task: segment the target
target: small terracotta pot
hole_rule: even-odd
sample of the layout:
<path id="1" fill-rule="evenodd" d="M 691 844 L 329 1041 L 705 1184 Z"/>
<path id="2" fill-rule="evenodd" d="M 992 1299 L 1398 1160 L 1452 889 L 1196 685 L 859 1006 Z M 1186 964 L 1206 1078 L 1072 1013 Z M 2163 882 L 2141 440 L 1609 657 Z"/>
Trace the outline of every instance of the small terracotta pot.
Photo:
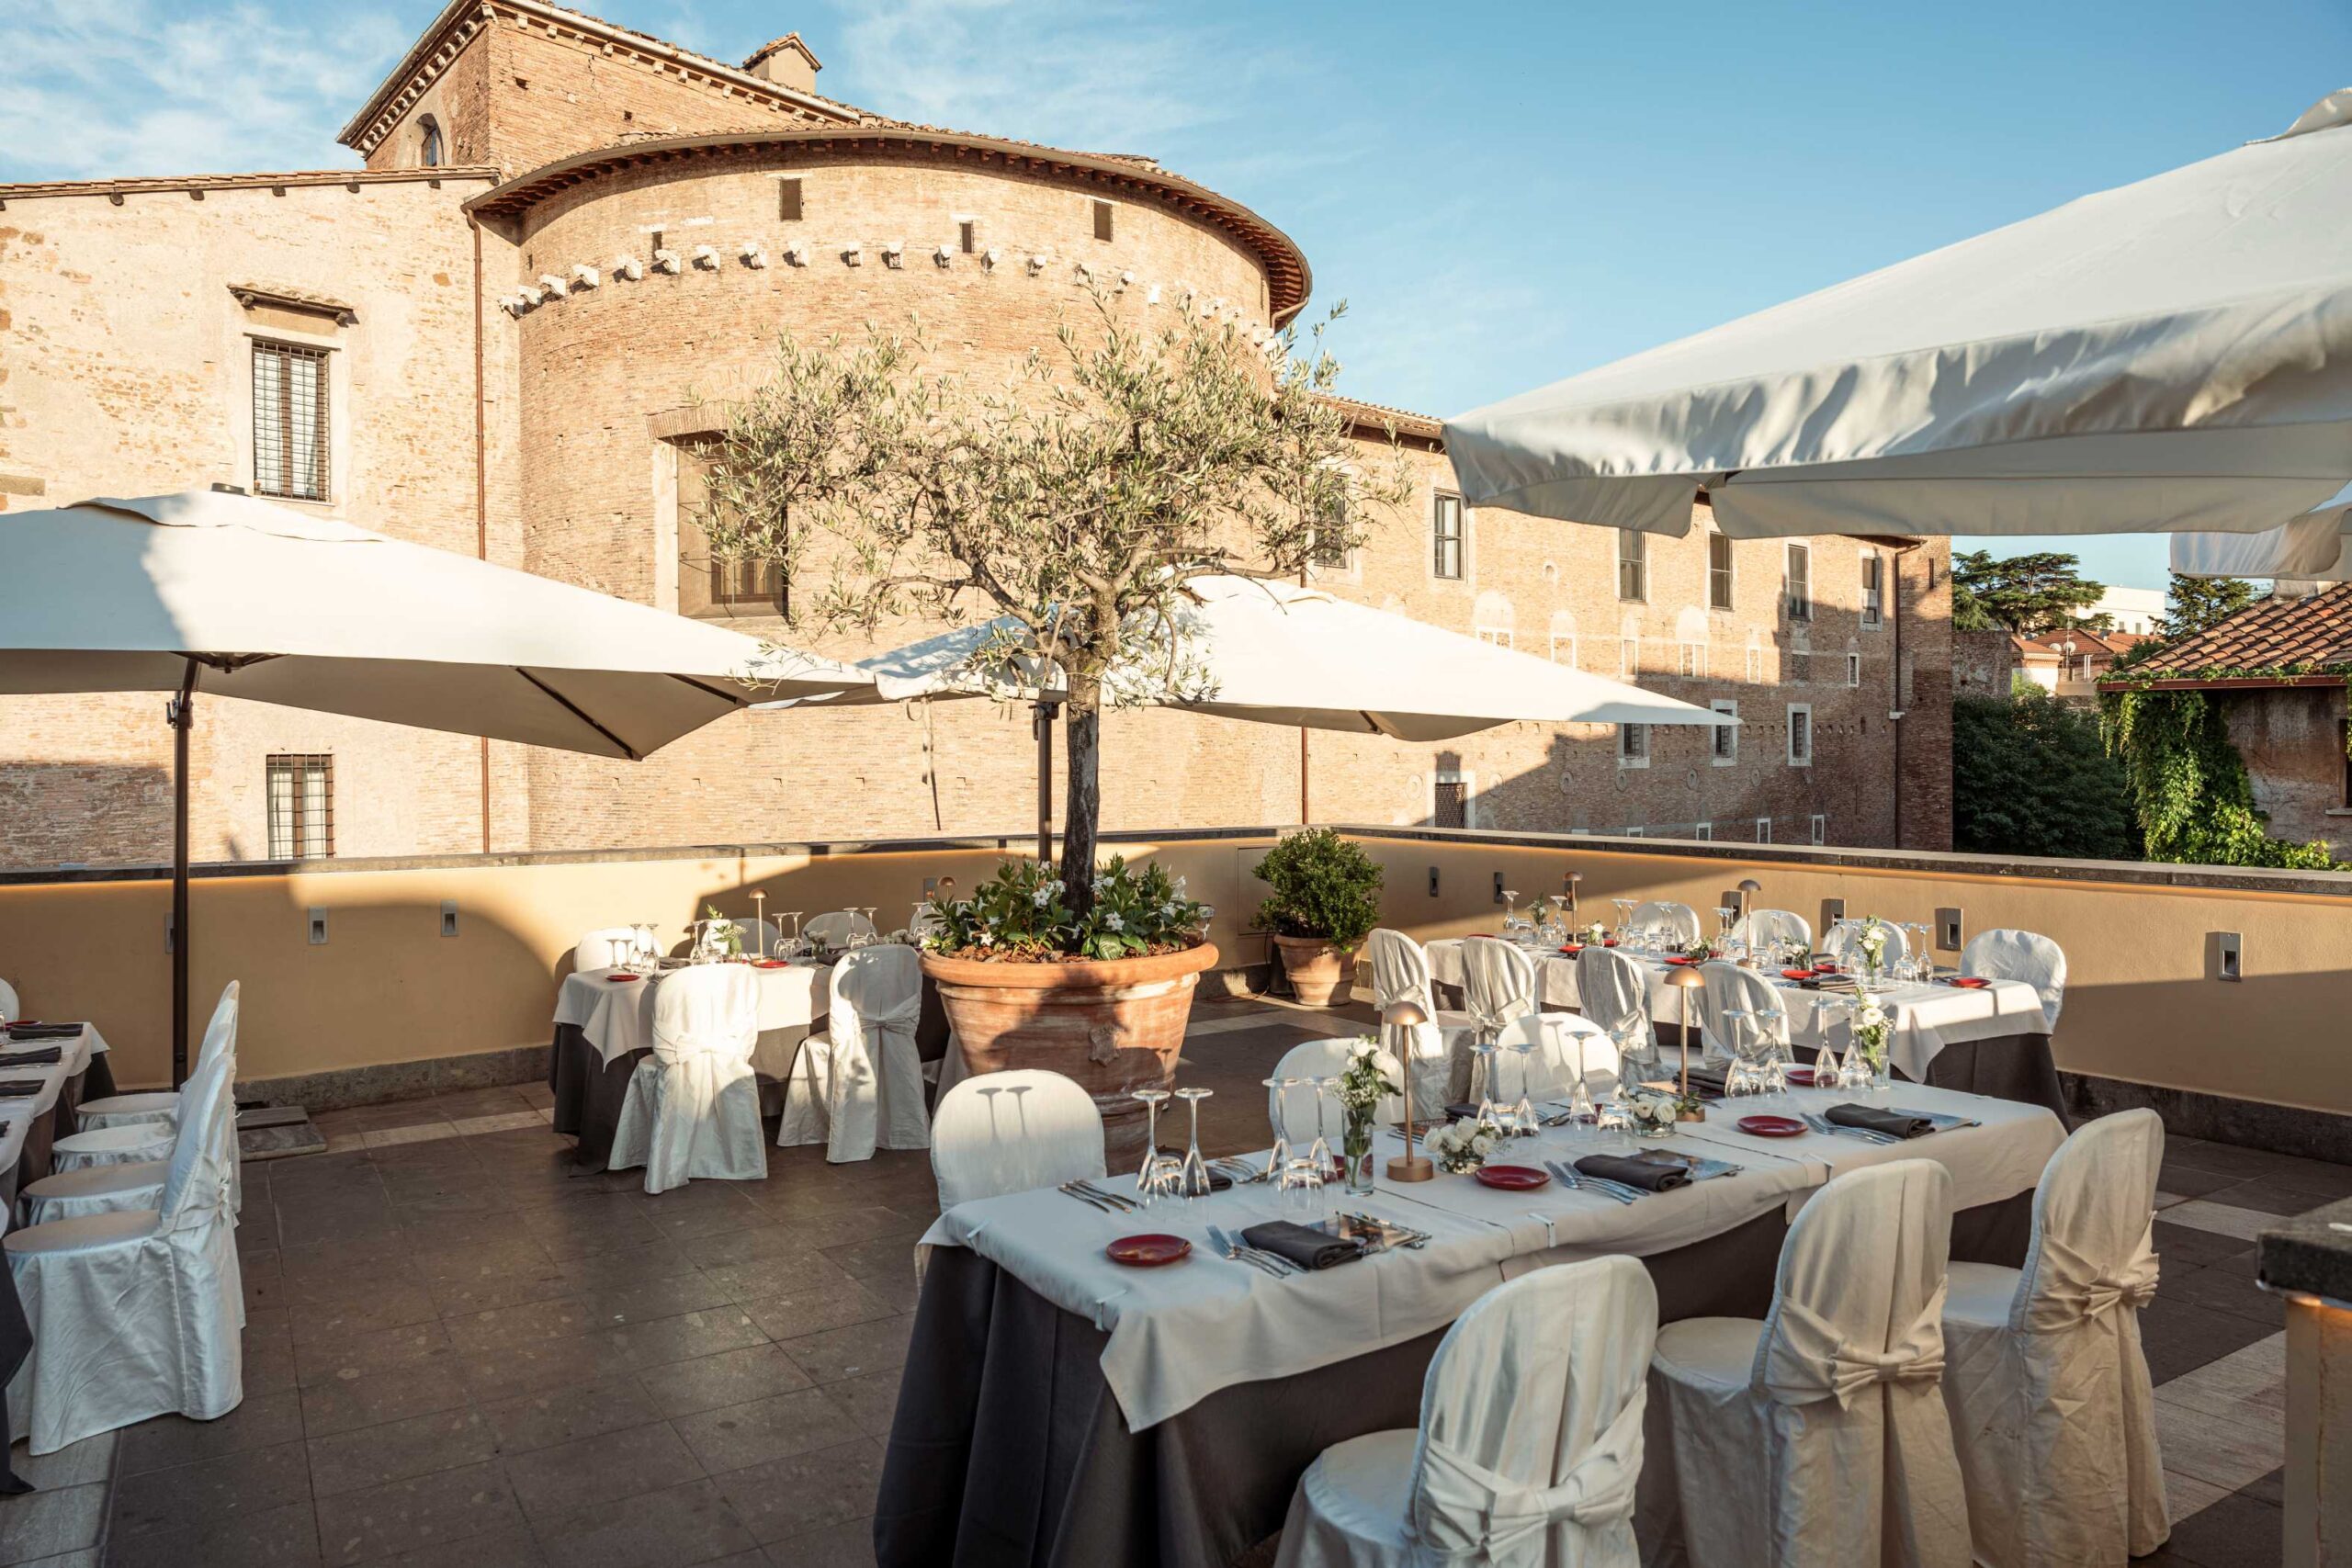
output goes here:
<path id="1" fill-rule="evenodd" d="M 1148 1137 L 1145 1107 L 1130 1097 L 1136 1089 L 1170 1088 L 1200 974 L 1214 966 L 1219 954 L 1213 944 L 1204 943 L 1181 952 L 1130 959 L 1054 964 L 983 962 L 924 953 L 922 969 L 933 981 L 973 1075 L 1015 1068 L 1044 1068 L 1071 1078 L 1088 1090 L 1103 1118 L 1106 1156 L 1114 1171 L 1134 1168 Z M 1182 1142 L 1183 1129 L 1172 1102 L 1163 1107 L 1162 1140 Z"/>
<path id="2" fill-rule="evenodd" d="M 1276 934 L 1272 937 L 1297 1000 L 1304 1005 L 1324 1007 L 1345 1001 L 1351 973 L 1351 953 L 1320 937 L 1303 937 Z"/>

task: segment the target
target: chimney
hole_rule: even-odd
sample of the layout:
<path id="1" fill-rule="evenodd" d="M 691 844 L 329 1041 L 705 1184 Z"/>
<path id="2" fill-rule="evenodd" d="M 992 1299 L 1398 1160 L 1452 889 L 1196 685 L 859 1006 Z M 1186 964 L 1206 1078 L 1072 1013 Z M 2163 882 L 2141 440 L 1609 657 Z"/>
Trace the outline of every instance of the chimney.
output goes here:
<path id="1" fill-rule="evenodd" d="M 822 65 L 797 33 L 790 33 L 763 45 L 742 62 L 742 68 L 753 75 L 793 92 L 813 93 L 816 74 Z"/>

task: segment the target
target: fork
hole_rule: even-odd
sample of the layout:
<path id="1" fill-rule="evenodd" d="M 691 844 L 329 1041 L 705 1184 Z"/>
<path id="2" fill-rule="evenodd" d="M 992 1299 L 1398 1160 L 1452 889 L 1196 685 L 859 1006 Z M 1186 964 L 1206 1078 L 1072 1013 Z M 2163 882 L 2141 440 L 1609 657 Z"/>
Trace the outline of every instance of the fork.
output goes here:
<path id="1" fill-rule="evenodd" d="M 1075 1183 L 1067 1183 L 1056 1188 L 1060 1194 L 1077 1200 L 1104 1213 L 1114 1213 L 1118 1212 L 1108 1203 L 1099 1200 L 1089 1192 L 1079 1190 Z"/>
<path id="2" fill-rule="evenodd" d="M 1215 1243 L 1226 1250 L 1226 1255 L 1232 1259 L 1250 1264 L 1278 1279 L 1298 1271 L 1297 1266 L 1276 1255 L 1234 1241 L 1219 1226 L 1210 1225 L 1209 1230 Z"/>
<path id="3" fill-rule="evenodd" d="M 1080 1190 L 1110 1205 L 1120 1213 L 1132 1213 L 1138 1207 L 1135 1201 L 1123 1195 L 1094 1186 L 1091 1180 L 1081 1179 L 1068 1184 L 1071 1188 Z"/>
<path id="4" fill-rule="evenodd" d="M 1892 1136 L 1871 1130 L 1831 1122 L 1823 1117 L 1808 1114 L 1803 1118 L 1813 1130 L 1825 1134 L 1849 1136 L 1880 1147 L 1902 1141 Z"/>
<path id="5" fill-rule="evenodd" d="M 1627 1205 L 1635 1201 L 1630 1191 L 1599 1179 L 1582 1175 L 1559 1162 L 1546 1162 L 1545 1167 L 1564 1186 L 1573 1190 L 1591 1190 Z"/>

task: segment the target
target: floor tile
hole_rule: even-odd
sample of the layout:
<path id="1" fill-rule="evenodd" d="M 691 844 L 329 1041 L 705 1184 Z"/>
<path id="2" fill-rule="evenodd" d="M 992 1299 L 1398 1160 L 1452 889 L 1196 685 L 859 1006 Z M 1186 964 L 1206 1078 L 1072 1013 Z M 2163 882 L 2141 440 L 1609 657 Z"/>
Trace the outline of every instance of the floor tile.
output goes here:
<path id="1" fill-rule="evenodd" d="M 2257 1286 L 2253 1275 L 2224 1265 L 2167 1272 L 2161 1281 L 2160 1291 L 2175 1299 L 2250 1318 L 2278 1330 L 2284 1326 L 2284 1303 L 2282 1298 Z"/>
<path id="2" fill-rule="evenodd" d="M 740 1520 L 763 1543 L 786 1540 L 833 1525 L 871 1516 L 881 1471 L 882 1447 L 868 1438 L 777 1458 L 718 1477 L 718 1484 Z"/>
<path id="3" fill-rule="evenodd" d="M 641 1370 L 763 1342 L 767 1337 L 745 1312 L 736 1308 L 718 1308 L 607 1329 L 594 1337 Z"/>
<path id="4" fill-rule="evenodd" d="M 0 1503 L 0 1562 L 19 1562 L 96 1546 L 106 1520 L 107 1487 L 100 1482 L 13 1496 Z"/>
<path id="5" fill-rule="evenodd" d="M 872 1372 L 898 1369 L 905 1360 L 911 1319 L 899 1315 L 780 1342 L 786 1353 L 819 1384 Z"/>
<path id="6" fill-rule="evenodd" d="M 14 1445 L 8 1462 L 19 1479 L 44 1491 L 108 1480 L 123 1433 L 104 1433 L 88 1438 L 46 1455 L 30 1455 L 25 1443 Z"/>
<path id="7" fill-rule="evenodd" d="M 782 1341 L 897 1315 L 894 1307 L 855 1281 L 844 1278 L 750 1301 L 743 1309 L 768 1337 Z"/>
<path id="8" fill-rule="evenodd" d="M 300 1312 L 289 1314 L 297 1351 L 333 1341 L 349 1340 L 369 1333 L 430 1323 L 437 1314 L 434 1300 L 421 1284 L 405 1282 L 371 1284 L 339 1296 L 304 1300 Z"/>
<path id="9" fill-rule="evenodd" d="M 469 1390 L 455 1355 L 445 1355 L 378 1372 L 332 1379 L 300 1390 L 305 1434 L 314 1438 L 458 1407 L 468 1403 Z"/>
<path id="10" fill-rule="evenodd" d="M 291 1388 L 273 1393 L 247 1397 L 234 1409 L 215 1420 L 198 1421 L 174 1415 L 157 1417 L 121 1431 L 119 1435 L 121 1471 L 127 1475 L 303 1438 L 301 1395 Z M 38 1477 L 26 1477 L 42 1485 Z"/>
<path id="11" fill-rule="evenodd" d="M 455 1541 L 429 1546 L 379 1561 L 382 1568 L 542 1568 L 546 1562 L 535 1536 L 526 1525 L 518 1525 Z"/>
<path id="12" fill-rule="evenodd" d="M 536 1529 L 541 1531 L 591 1506 L 673 1486 L 705 1473 L 680 1434 L 662 1421 L 507 1457 L 506 1470 L 516 1496 Z"/>
<path id="13" fill-rule="evenodd" d="M 840 1406 L 866 1436 L 880 1438 L 888 1435 L 895 1415 L 900 1382 L 900 1370 L 893 1369 L 839 1380 L 823 1385 L 823 1393 Z"/>
<path id="14" fill-rule="evenodd" d="M 438 1320 L 407 1326 L 363 1332 L 310 1345 L 296 1344 L 295 1358 L 300 1386 L 308 1387 L 329 1381 L 342 1381 L 425 1361 L 451 1352 L 450 1339 Z"/>
<path id="15" fill-rule="evenodd" d="M 2174 1524 L 2232 1495 L 2231 1490 L 2216 1483 L 2167 1471 L 2165 1476 L 2168 1517 Z"/>
<path id="16" fill-rule="evenodd" d="M 581 1301 L 575 1296 L 558 1297 L 446 1319 L 443 1325 L 450 1348 L 461 1355 L 579 1336 L 594 1326 Z"/>
<path id="17" fill-rule="evenodd" d="M 813 1386 L 807 1373 L 775 1344 L 762 1343 L 647 1371 L 638 1380 L 651 1408 L 662 1416 L 676 1417 Z"/>
<path id="18" fill-rule="evenodd" d="M 496 1431 L 501 1450 L 512 1456 L 653 1423 L 672 1412 L 658 1407 L 637 1379 L 625 1377 L 604 1382 L 530 1393 L 486 1404 L 483 1413 Z"/>
<path id="19" fill-rule="evenodd" d="M 2165 1298 L 2160 1288 L 2158 1298 L 2141 1314 L 2142 1340 L 2153 1380 L 2159 1384 L 2268 1337 L 2271 1331 L 2256 1320 Z"/>
<path id="20" fill-rule="evenodd" d="M 2324 1196 L 2293 1187 L 2278 1184 L 2266 1179 L 2259 1179 L 2220 1190 L 2206 1195 L 2201 1201 L 2249 1210 L 2272 1216 L 2292 1217 L 2335 1201 L 2335 1196 Z"/>
<path id="21" fill-rule="evenodd" d="M 757 1544 L 731 1511 L 714 1483 L 704 1480 L 635 1497 L 603 1503 L 582 1509 L 540 1532 L 541 1548 L 552 1568 L 685 1568 L 752 1549 Z"/>
<path id="22" fill-rule="evenodd" d="M 2202 1568 L 2275 1568 L 2281 1560 L 2282 1523 L 2280 1507 L 2241 1495 L 2222 1499 L 2175 1525 L 2169 1549 Z"/>
<path id="23" fill-rule="evenodd" d="M 302 1442 L 288 1442 L 122 1477 L 112 1499 L 111 1536 L 119 1537 L 164 1528 L 202 1529 L 237 1514 L 260 1512 L 309 1498 L 309 1473 Z"/>
<path id="24" fill-rule="evenodd" d="M 2156 1427 L 2165 1469 L 2234 1492 L 2278 1468 L 2284 1461 L 2284 1436 L 2282 1423 L 2218 1414 L 2169 1402 L 2159 1390 L 2155 1402 Z"/>
<path id="25" fill-rule="evenodd" d="M 764 1555 L 770 1568 L 873 1568 L 876 1561 L 871 1519 L 857 1519 L 767 1544 Z"/>
<path id="26" fill-rule="evenodd" d="M 308 1448 L 313 1495 L 321 1498 L 481 1462 L 499 1452 L 499 1440 L 490 1422 L 478 1410 L 459 1409 L 413 1416 L 406 1419 L 309 1439 Z"/>
<path id="27" fill-rule="evenodd" d="M 725 1306 L 736 1300 L 712 1280 L 697 1270 L 616 1283 L 582 1292 L 577 1298 L 589 1322 L 595 1326 L 610 1326 L 678 1315 L 685 1313 Z"/>
<path id="28" fill-rule="evenodd" d="M 322 1561 L 313 1509 L 306 1499 L 232 1517 L 211 1525 L 168 1528 L 131 1536 L 109 1535 L 105 1552 L 105 1568 L 312 1568 Z"/>
<path id="29" fill-rule="evenodd" d="M 349 1564 L 510 1529 L 523 1522 L 500 1462 L 493 1461 L 318 1500 L 316 1506 L 319 1540 L 323 1560 L 329 1564 Z"/>
<path id="30" fill-rule="evenodd" d="M 2161 1267 L 2168 1271 L 2176 1266 L 2199 1268 L 2254 1250 L 2256 1244 L 2248 1239 L 2159 1219 L 2154 1225 L 2154 1238 Z"/>
<path id="31" fill-rule="evenodd" d="M 813 1387 L 678 1417 L 672 1425 L 707 1472 L 713 1475 L 780 1458 L 849 1442 L 862 1434 L 849 1412 Z"/>
<path id="32" fill-rule="evenodd" d="M 2262 1231 L 2278 1226 L 2280 1215 L 2197 1199 L 2172 1207 L 2165 1212 L 2166 1222 L 2224 1235 L 2239 1237 L 2250 1243 L 2257 1238 Z"/>

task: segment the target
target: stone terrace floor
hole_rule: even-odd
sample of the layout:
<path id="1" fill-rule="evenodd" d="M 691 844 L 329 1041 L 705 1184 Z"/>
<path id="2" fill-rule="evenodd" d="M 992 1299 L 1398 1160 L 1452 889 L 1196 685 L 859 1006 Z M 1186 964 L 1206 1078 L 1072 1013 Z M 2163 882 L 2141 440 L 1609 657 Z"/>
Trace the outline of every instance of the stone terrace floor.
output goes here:
<path id="1" fill-rule="evenodd" d="M 526 1085 L 323 1115 L 328 1154 L 247 1167 L 240 1239 L 248 1303 L 243 1405 L 211 1424 L 167 1417 L 16 1465 L 41 1491 L 0 1502 L 0 1562 L 58 1568 L 380 1564 L 562 1568 L 802 1568 L 872 1562 L 869 1517 L 914 1299 L 910 1246 L 937 1210 L 926 1156 L 884 1153 L 869 1163 L 828 1167 L 815 1149 L 772 1150 L 761 1184 L 707 1182 L 649 1199 L 638 1173 L 571 1175 L 565 1141 L 546 1130 L 544 1089 Z M 2165 1280 L 2143 1320 L 2177 1522 L 2172 1545 L 2146 1562 L 2228 1568 L 2279 1561 L 2284 1359 L 2280 1304 L 2254 1286 L 2254 1235 L 2270 1220 L 2352 1194 L 2352 1168 L 2179 1139 L 2167 1148 L 2157 1233 Z M 1262 1078 L 1286 1046 L 1313 1033 L 1353 1032 L 1370 1015 L 1307 1013 L 1260 1001 L 1198 1006 L 1181 1080 L 1218 1089 L 1204 1109 L 1204 1145 L 1223 1153 L 1262 1145 Z"/>

